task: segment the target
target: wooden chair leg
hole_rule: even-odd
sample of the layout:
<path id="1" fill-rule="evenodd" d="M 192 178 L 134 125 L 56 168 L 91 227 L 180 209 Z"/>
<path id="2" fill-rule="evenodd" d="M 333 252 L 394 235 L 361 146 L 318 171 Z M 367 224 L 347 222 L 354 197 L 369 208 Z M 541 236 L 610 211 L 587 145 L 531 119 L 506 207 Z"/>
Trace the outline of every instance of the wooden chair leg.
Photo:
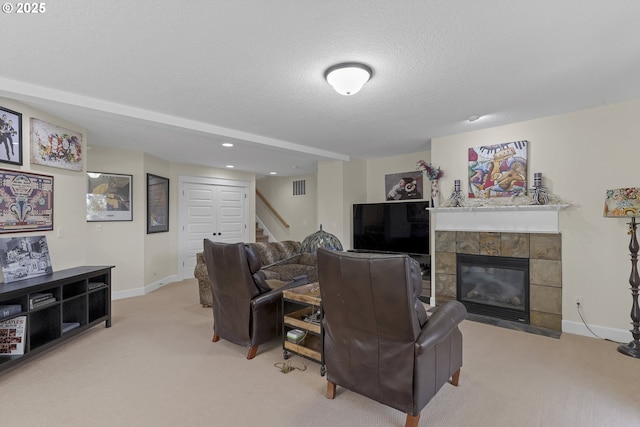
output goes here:
<path id="1" fill-rule="evenodd" d="M 214 333 L 213 337 L 212 338 L 212 342 L 216 342 L 220 340 L 220 337 L 216 334 Z"/>
<path id="2" fill-rule="evenodd" d="M 332 381 L 327 380 L 327 384 L 326 397 L 329 399 L 333 399 L 335 398 L 336 390 L 336 384 L 331 382 Z"/>
<path id="3" fill-rule="evenodd" d="M 253 346 L 255 347 L 250 347 L 248 352 L 247 359 L 249 360 L 253 359 L 256 355 L 258 350 L 258 346 Z"/>
<path id="4" fill-rule="evenodd" d="M 451 378 L 451 379 L 450 383 L 455 386 L 458 386 L 459 379 L 460 375 L 461 369 L 458 369 L 453 375 Z"/>
<path id="5" fill-rule="evenodd" d="M 405 427 L 418 427 L 420 416 L 420 414 L 413 416 L 409 414 L 407 414 L 405 425 Z"/>

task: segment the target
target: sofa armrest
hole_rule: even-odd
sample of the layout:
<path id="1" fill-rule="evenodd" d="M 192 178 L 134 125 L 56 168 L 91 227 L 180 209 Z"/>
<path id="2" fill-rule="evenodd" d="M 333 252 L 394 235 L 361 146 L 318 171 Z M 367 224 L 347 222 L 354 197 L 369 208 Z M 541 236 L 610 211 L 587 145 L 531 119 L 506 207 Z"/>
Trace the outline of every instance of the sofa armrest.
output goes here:
<path id="1" fill-rule="evenodd" d="M 448 336 L 458 325 L 465 317 L 467 313 L 466 309 L 462 303 L 452 300 L 445 303 L 430 317 L 424 326 L 415 344 L 415 352 L 416 356 L 423 354 Z"/>

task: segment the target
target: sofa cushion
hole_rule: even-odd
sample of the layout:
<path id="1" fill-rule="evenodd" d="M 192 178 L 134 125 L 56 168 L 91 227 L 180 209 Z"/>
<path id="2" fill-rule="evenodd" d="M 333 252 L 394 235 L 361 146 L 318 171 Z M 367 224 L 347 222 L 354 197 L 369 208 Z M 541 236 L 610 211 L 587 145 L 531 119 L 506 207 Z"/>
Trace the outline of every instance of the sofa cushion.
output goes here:
<path id="1" fill-rule="evenodd" d="M 289 241 L 271 242 L 262 242 L 250 243 L 249 245 L 255 248 L 261 260 L 263 268 L 275 263 L 288 259 L 299 254 L 300 252 L 301 243 L 299 242 L 288 240 Z"/>

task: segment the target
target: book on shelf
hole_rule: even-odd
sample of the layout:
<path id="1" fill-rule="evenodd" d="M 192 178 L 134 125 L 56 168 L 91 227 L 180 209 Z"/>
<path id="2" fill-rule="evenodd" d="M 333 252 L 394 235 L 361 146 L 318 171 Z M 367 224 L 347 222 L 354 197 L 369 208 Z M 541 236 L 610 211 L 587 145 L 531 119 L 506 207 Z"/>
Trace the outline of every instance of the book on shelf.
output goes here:
<path id="1" fill-rule="evenodd" d="M 33 293 L 35 294 L 30 294 L 30 295 L 29 299 L 31 304 L 38 302 L 52 298 L 53 298 L 53 293 Z"/>
<path id="2" fill-rule="evenodd" d="M 80 325 L 80 323 L 76 322 L 63 322 L 62 327 L 62 333 L 65 333 L 69 331 L 79 327 Z"/>
<path id="3" fill-rule="evenodd" d="M 89 282 L 88 287 L 89 290 L 92 290 L 107 286 L 106 285 L 106 283 L 100 282 Z"/>
<path id="4" fill-rule="evenodd" d="M 31 303 L 30 305 L 30 309 L 34 309 L 49 305 L 57 301 L 58 300 L 54 297 L 50 297 L 49 299 L 43 300 L 35 303 Z"/>
<path id="5" fill-rule="evenodd" d="M 1 305 L 0 306 L 0 319 L 2 319 L 22 312 L 22 306 L 18 304 L 13 304 L 7 305 L 3 304 Z"/>
<path id="6" fill-rule="evenodd" d="M 0 355 L 20 355 L 24 354 L 25 333 L 27 321 L 27 316 L 20 316 L 0 322 Z"/>

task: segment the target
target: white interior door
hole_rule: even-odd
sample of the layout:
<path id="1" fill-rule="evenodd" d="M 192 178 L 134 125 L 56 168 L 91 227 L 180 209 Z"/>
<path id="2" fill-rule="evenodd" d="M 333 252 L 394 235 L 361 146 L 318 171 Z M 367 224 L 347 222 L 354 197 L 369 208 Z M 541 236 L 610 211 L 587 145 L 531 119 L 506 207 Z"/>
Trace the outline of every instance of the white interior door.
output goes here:
<path id="1" fill-rule="evenodd" d="M 247 190 L 246 186 L 228 185 L 222 185 L 218 183 L 208 182 L 204 178 L 204 182 L 185 182 L 181 184 L 180 199 L 180 235 L 179 274 L 181 279 L 191 278 L 196 264 L 196 253 L 203 251 L 203 241 L 206 237 L 211 240 L 230 243 L 248 241 L 247 212 Z M 214 180 L 218 182 L 222 180 Z"/>

